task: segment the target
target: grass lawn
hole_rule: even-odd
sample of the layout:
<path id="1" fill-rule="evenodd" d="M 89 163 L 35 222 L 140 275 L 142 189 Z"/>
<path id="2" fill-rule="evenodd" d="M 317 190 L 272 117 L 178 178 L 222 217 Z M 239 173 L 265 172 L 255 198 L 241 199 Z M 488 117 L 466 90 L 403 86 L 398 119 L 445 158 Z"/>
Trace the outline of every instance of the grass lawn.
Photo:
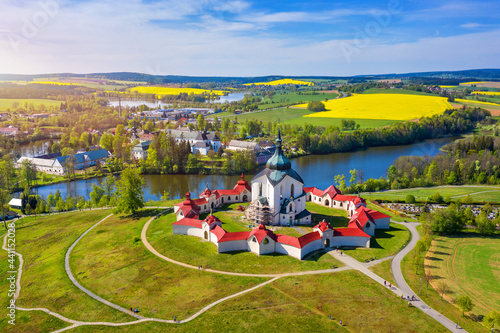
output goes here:
<path id="1" fill-rule="evenodd" d="M 12 104 L 15 102 L 19 102 L 19 108 L 23 108 L 24 102 L 27 102 L 29 106 L 32 102 L 36 109 L 41 105 L 39 104 L 44 104 L 46 108 L 50 107 L 51 106 L 55 107 L 58 110 L 62 102 L 61 101 L 46 99 L 12 99 L 0 98 L 0 111 L 4 112 L 8 109 L 13 110 Z"/>
<path id="2" fill-rule="evenodd" d="M 377 229 L 375 232 L 375 236 L 371 238 L 370 244 L 370 248 L 345 249 L 344 252 L 359 261 L 363 261 L 371 259 L 379 259 L 394 255 L 402 249 L 409 241 L 411 237 L 410 231 L 405 227 L 394 223 L 390 223 L 390 230 Z"/>
<path id="3" fill-rule="evenodd" d="M 335 228 L 340 227 L 347 227 L 349 220 L 347 216 L 347 211 L 340 209 L 335 209 L 327 207 L 310 202 L 306 202 L 306 209 L 311 212 L 312 216 L 312 222 L 313 226 L 320 222 L 324 220 L 329 223 Z"/>
<path id="4" fill-rule="evenodd" d="M 146 201 L 145 203 L 145 207 L 173 207 L 174 204 L 179 203 L 185 200 L 186 199 L 172 199 L 174 200 L 162 201 L 163 200 L 157 201 L 152 201 L 154 200 Z"/>
<path id="5" fill-rule="evenodd" d="M 387 260 L 375 265 L 368 268 L 368 269 L 383 278 L 388 282 L 395 286 L 397 286 L 393 278 L 391 267 L 391 264 L 392 260 Z"/>
<path id="6" fill-rule="evenodd" d="M 264 287 L 218 305 L 191 322 L 180 325 L 172 325 L 157 323 L 148 323 L 137 325 L 112 328 L 108 327 L 92 327 L 93 331 L 104 332 L 136 332 L 153 331 L 194 332 L 217 332 L 222 330 L 226 332 L 413 332 L 448 332 L 445 328 L 416 308 L 410 308 L 401 300 L 385 288 L 358 272 L 354 271 L 345 271 L 332 275 L 328 274 L 282 278 Z M 72 330 L 72 332 L 88 332 L 89 328 L 82 327 Z M 344 326 L 338 325 L 341 319 Z M 327 317 L 331 314 L 332 320 Z"/>
<path id="7" fill-rule="evenodd" d="M 313 101 L 323 101 L 326 99 L 333 99 L 337 98 L 339 94 L 335 93 L 327 93 L 319 92 L 315 94 L 303 92 L 302 94 L 291 92 L 283 94 L 276 94 L 271 97 L 272 98 L 266 97 L 264 101 L 270 104 L 260 104 L 258 109 L 266 109 L 275 105 L 277 106 L 288 103 L 297 103 Z"/>
<path id="8" fill-rule="evenodd" d="M 16 224 L 16 250 L 23 255 L 24 263 L 21 285 L 22 289 L 17 303 L 19 307 L 31 308 L 42 307 L 61 314 L 69 318 L 85 321 L 107 321 L 124 322 L 133 320 L 134 318 L 92 299 L 73 285 L 67 276 L 64 267 L 64 256 L 70 245 L 87 229 L 111 212 L 104 210 L 57 214 L 37 218 L 31 217 L 18 220 Z M 52 318 L 40 312 L 25 314 L 25 317 L 34 317 L 41 327 L 45 325 L 61 325 Z M 1 297 L 5 302 L 7 283 L 3 272 L 0 283 Z M 2 250 L 3 262 L 6 262 L 6 252 Z"/>
<path id="9" fill-rule="evenodd" d="M 451 320 L 455 322 L 469 332 L 489 332 L 489 329 L 486 328 L 481 324 L 468 317 L 463 317 L 460 309 L 454 305 L 445 300 L 442 300 L 440 294 L 437 293 L 431 285 L 426 283 L 425 280 L 422 269 L 418 269 L 417 274 L 415 266 L 412 262 L 412 258 L 411 254 L 404 258 L 401 266 L 406 282 L 408 283 L 412 290 L 418 293 L 421 280 L 420 296 L 422 300 Z M 419 266 L 424 267 L 424 258 L 422 257 Z M 434 253 L 428 253 L 427 256 L 434 256 Z M 491 292 L 487 295 L 490 296 Z M 443 250 L 447 250 L 444 247 Z M 433 261 L 434 264 L 437 261 Z M 430 267 L 426 267 L 428 270 Z"/>
<path id="10" fill-rule="evenodd" d="M 411 194 L 415 196 L 415 199 L 419 202 L 425 202 L 426 200 L 437 192 L 439 192 L 441 196 L 445 197 L 449 196 L 452 200 L 459 199 L 463 199 L 468 193 L 474 201 L 480 203 L 485 202 L 496 203 L 500 203 L 500 187 L 496 186 L 489 186 L 485 185 L 483 186 L 444 186 L 424 188 L 394 190 L 390 190 L 381 192 L 365 192 L 360 194 L 362 197 L 370 200 L 384 201 L 397 201 L 404 202 L 406 196 Z"/>
<path id="11" fill-rule="evenodd" d="M 376 210 L 390 216 L 391 217 L 390 219 L 397 222 L 403 222 L 405 221 L 410 222 L 408 221 L 414 222 L 419 220 L 415 219 L 398 216 L 393 212 L 383 208 L 373 203 L 368 202 L 366 206 L 370 209 Z"/>
<path id="12" fill-rule="evenodd" d="M 433 285 L 439 281 L 444 282 L 450 287 L 446 299 L 452 301 L 463 295 L 469 296 L 475 305 L 471 313 L 475 317 L 484 316 L 492 311 L 500 309 L 500 237 L 482 237 L 471 233 L 453 237 L 440 237 L 434 240 L 431 247 L 427 253 L 425 264 L 435 278 Z"/>
<path id="13" fill-rule="evenodd" d="M 210 303 L 218 299 L 251 287 L 266 280 L 262 278 L 229 276 L 209 273 L 186 268 L 164 261 L 150 253 L 144 246 L 140 240 L 141 231 L 146 221 L 158 211 L 154 210 L 143 210 L 137 218 L 118 216 L 114 215 L 93 230 L 76 246 L 71 260 L 71 264 L 75 277 L 85 286 L 100 296 L 126 308 L 133 307 L 139 308 L 143 316 L 170 319 L 175 315 L 179 318 L 186 318 Z"/>
<path id="14" fill-rule="evenodd" d="M 280 273 L 324 269 L 331 268 L 332 265 L 342 266 L 342 264 L 331 256 L 322 252 L 317 253 L 307 257 L 302 261 L 286 255 L 279 254 L 263 255 L 259 257 L 252 253 L 248 252 L 238 252 L 222 253 L 218 254 L 216 247 L 213 243 L 204 241 L 194 236 L 178 235 L 172 235 L 172 223 L 176 222 L 176 217 L 172 212 L 159 218 L 152 222 L 148 230 L 147 237 L 152 246 L 159 252 L 170 258 L 196 266 L 201 265 L 205 268 L 210 268 L 219 270 L 249 273 L 258 273 L 275 274 Z"/>

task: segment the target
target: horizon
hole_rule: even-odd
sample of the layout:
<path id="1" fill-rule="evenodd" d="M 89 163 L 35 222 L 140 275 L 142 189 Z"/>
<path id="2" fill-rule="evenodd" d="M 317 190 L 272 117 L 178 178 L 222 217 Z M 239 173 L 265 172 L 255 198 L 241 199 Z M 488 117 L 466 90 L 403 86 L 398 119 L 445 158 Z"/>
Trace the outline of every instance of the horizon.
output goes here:
<path id="1" fill-rule="evenodd" d="M 96 0 L 81 2 L 74 0 L 25 0 L 21 2 L 7 0 L 0 15 L 0 73 L 34 75 L 53 73 L 92 73 L 131 72 L 160 75 L 228 77 L 285 76 L 348 76 L 462 70 L 466 68 L 500 68 L 500 45 L 491 41 L 500 40 L 500 4 L 494 1 L 429 3 L 412 3 L 394 0 L 372 2 L 364 1 L 329 3 L 318 0 L 309 3 L 282 1 L 273 2 L 236 0 L 232 1 L 191 0 L 185 2 L 138 0 L 114 1 L 103 3 Z"/>

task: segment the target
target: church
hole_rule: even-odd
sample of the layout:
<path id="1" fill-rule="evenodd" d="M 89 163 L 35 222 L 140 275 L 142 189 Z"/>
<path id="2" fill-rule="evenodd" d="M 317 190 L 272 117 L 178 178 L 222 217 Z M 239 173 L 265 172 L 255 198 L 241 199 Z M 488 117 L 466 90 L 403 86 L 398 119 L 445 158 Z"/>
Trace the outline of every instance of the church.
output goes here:
<path id="1" fill-rule="evenodd" d="M 248 251 L 260 255 L 276 253 L 288 255 L 301 260 L 310 253 L 335 247 L 370 247 L 370 240 L 375 234 L 375 229 L 389 229 L 390 216 L 367 208 L 366 201 L 358 196 L 344 195 L 333 185 L 324 190 L 320 190 L 315 187 L 305 187 L 301 176 L 291 168 L 291 162 L 283 153 L 281 136 L 278 130 L 275 153 L 268 161 L 265 168 L 254 177 L 249 184 L 243 176 L 231 190 L 211 190 L 207 187 L 201 194 L 199 199 L 191 199 L 191 194 L 187 191 L 185 200 L 173 207 L 178 221 L 172 224 L 173 234 L 194 236 L 213 243 L 217 248 L 218 253 L 238 251 Z M 299 237 L 295 237 L 276 233 L 265 225 L 279 226 L 312 225 L 312 215 L 306 208 L 306 200 L 329 208 L 346 210 L 350 219 L 346 228 L 334 228 L 324 220 L 313 227 L 312 231 Z M 223 228 L 224 223 L 210 212 L 227 203 L 250 202 L 245 212 L 246 219 L 257 224 L 247 231 L 229 232 Z M 200 214 L 210 213 L 204 220 L 200 220 Z"/>
<path id="2" fill-rule="evenodd" d="M 250 206 L 247 210 L 246 216 L 248 220 L 258 223 L 262 223 L 266 225 L 272 225 L 291 226 L 311 223 L 311 216 L 310 212 L 306 210 L 306 193 L 304 190 L 304 182 L 298 173 L 292 169 L 290 160 L 283 154 L 281 135 L 278 129 L 278 136 L 276 140 L 276 147 L 274 155 L 266 162 L 266 167 L 251 180 L 252 197 L 252 201 Z"/>

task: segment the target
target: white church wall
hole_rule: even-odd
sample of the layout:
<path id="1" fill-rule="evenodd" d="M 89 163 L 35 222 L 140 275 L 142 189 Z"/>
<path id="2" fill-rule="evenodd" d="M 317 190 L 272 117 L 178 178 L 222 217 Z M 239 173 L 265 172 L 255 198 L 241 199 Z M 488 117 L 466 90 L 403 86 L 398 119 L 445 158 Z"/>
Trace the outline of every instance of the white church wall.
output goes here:
<path id="1" fill-rule="evenodd" d="M 274 253 L 275 251 L 275 241 L 267 236 L 262 240 L 262 241 L 260 244 L 260 254 L 265 254 Z M 267 243 L 266 241 L 267 239 Z"/>
<path id="2" fill-rule="evenodd" d="M 367 222 L 362 230 L 366 233 L 371 236 L 374 236 L 375 232 L 375 224 L 370 222 Z"/>
<path id="3" fill-rule="evenodd" d="M 172 225 L 173 233 L 174 234 L 184 235 L 188 235 L 188 229 L 192 227 L 189 226 L 181 225 Z"/>
<path id="4" fill-rule="evenodd" d="M 260 254 L 260 249 L 259 245 L 255 236 L 252 236 L 247 242 L 249 250 L 254 253 L 258 255 Z"/>
<path id="5" fill-rule="evenodd" d="M 237 240 L 235 241 L 230 241 L 218 243 L 218 252 L 220 253 L 224 252 L 237 251 L 248 251 L 247 240 Z"/>
<path id="6" fill-rule="evenodd" d="M 301 251 L 300 249 L 290 245 L 277 242 L 276 241 L 275 248 L 275 252 L 291 256 L 296 258 L 300 260 L 301 258 Z"/>
<path id="7" fill-rule="evenodd" d="M 323 239 L 320 239 L 313 241 L 305 245 L 302 249 L 301 259 L 305 257 L 308 254 L 312 252 L 323 248 Z"/>
<path id="8" fill-rule="evenodd" d="M 376 225 L 376 229 L 390 229 L 390 217 L 386 217 L 388 218 L 380 218 L 375 220 Z"/>
<path id="9" fill-rule="evenodd" d="M 194 236 L 198 237 L 203 238 L 203 230 L 199 228 L 193 227 L 188 227 L 187 231 L 187 235 Z"/>
<path id="10" fill-rule="evenodd" d="M 344 246 L 361 247 L 365 247 L 369 248 L 370 246 L 370 238 L 366 237 L 354 236 L 335 236 L 331 238 L 330 247 Z"/>

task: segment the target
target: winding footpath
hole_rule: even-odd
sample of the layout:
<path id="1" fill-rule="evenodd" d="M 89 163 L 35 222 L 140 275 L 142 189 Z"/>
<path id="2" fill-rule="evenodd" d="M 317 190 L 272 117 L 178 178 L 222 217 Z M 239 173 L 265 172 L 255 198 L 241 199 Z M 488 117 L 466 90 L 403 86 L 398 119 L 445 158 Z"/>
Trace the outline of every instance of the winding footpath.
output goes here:
<path id="1" fill-rule="evenodd" d="M 81 285 L 75 278 L 70 268 L 70 255 L 72 251 L 82 238 L 86 236 L 89 232 L 112 215 L 110 214 L 85 231 L 69 248 L 65 255 L 65 269 L 68 277 L 76 287 L 92 298 L 110 307 L 134 317 L 134 321 L 120 323 L 106 322 L 85 322 L 67 318 L 59 314 L 44 308 L 24 308 L 16 306 L 17 310 L 28 311 L 42 311 L 72 325 L 53 332 L 63 332 L 79 326 L 112 326 L 116 327 L 137 324 L 150 321 L 174 324 L 180 324 L 190 322 L 216 305 L 255 290 L 273 282 L 282 277 L 333 273 L 345 270 L 356 269 L 382 285 L 385 281 L 367 268 L 383 261 L 392 259 L 391 267 L 393 272 L 394 279 L 399 287 L 393 286 L 389 289 L 398 296 L 408 296 L 414 295 L 414 293 L 405 281 L 401 271 L 401 261 L 415 245 L 419 238 L 418 232 L 415 228 L 419 223 L 398 223 L 407 227 L 413 236 L 410 242 L 399 254 L 368 263 L 362 263 L 347 255 L 341 254 L 335 250 L 331 250 L 327 253 L 342 262 L 347 266 L 331 269 L 275 274 L 258 274 L 229 272 L 210 269 L 203 269 L 203 271 L 211 273 L 238 276 L 245 276 L 269 278 L 269 280 L 250 288 L 220 299 L 206 306 L 188 318 L 176 321 L 157 318 L 148 318 L 134 313 L 95 294 Z M 147 231 L 152 221 L 162 214 L 170 210 L 171 208 L 157 214 L 146 222 L 141 233 L 141 239 L 146 248 L 157 257 L 168 262 L 188 268 L 199 270 L 198 267 L 177 261 L 160 254 L 147 240 Z M 411 303 L 453 332 L 467 332 L 462 329 L 456 329 L 453 322 L 428 306 L 422 301 L 418 300 Z M 16 283 L 16 292 L 13 299 L 17 302 L 21 289 L 21 278 L 24 261 L 21 254 L 14 252 L 19 259 L 19 265 Z M 3 241 L 3 249 L 7 251 L 7 233 Z"/>

